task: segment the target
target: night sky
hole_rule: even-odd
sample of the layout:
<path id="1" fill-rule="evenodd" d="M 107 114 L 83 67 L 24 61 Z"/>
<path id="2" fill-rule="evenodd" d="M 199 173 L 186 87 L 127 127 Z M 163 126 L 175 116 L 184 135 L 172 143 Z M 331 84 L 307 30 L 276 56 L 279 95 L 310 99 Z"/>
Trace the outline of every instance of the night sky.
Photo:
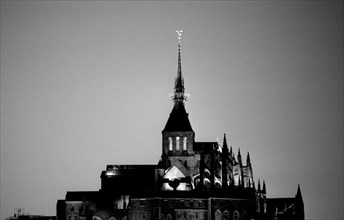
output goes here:
<path id="1" fill-rule="evenodd" d="M 239 147 L 244 159 L 250 151 L 254 177 L 266 180 L 268 197 L 294 197 L 300 184 L 307 219 L 343 219 L 343 1 L 265 1 L 170 2 L 74 1 L 1 1 L 1 212 L 1 219 L 11 216 L 15 208 L 23 208 L 30 214 L 55 215 L 56 200 L 65 198 L 66 191 L 100 190 L 100 174 L 107 164 L 157 164 L 161 154 L 161 134 L 173 105 L 168 94 L 172 92 L 177 71 L 177 30 L 184 30 L 181 45 L 182 67 L 186 92 L 192 94 L 185 106 L 197 141 L 221 141 L 225 132 L 236 154 Z"/>

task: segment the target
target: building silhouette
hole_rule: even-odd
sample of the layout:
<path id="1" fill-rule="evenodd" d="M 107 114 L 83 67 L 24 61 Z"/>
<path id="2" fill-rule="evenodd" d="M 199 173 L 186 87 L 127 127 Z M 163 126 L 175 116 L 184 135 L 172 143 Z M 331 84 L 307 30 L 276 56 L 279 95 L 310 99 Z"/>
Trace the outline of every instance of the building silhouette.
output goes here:
<path id="1" fill-rule="evenodd" d="M 186 219 L 201 220 L 205 219 L 226 220 L 242 220 L 251 219 L 260 220 L 264 219 L 273 220 L 295 219 L 304 220 L 304 207 L 300 187 L 298 186 L 296 196 L 288 198 L 267 198 L 265 181 L 255 181 L 249 152 L 243 159 L 239 148 L 236 155 L 231 146 L 227 145 L 226 135 L 224 135 L 222 144 L 215 142 L 195 142 L 195 136 L 185 108 L 185 101 L 187 97 L 185 90 L 181 67 L 180 41 L 178 47 L 178 64 L 173 97 L 174 105 L 166 124 L 162 132 L 162 155 L 157 165 L 107 165 L 106 169 L 101 174 L 101 189 L 97 191 L 77 191 L 67 192 L 65 199 L 57 201 L 57 220 L 158 220 L 177 220 Z"/>

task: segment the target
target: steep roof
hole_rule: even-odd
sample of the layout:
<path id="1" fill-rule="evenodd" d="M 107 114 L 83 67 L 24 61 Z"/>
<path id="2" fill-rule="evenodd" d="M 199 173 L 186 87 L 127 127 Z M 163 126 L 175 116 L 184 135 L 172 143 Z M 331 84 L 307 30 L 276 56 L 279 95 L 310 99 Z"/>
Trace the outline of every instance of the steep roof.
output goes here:
<path id="1" fill-rule="evenodd" d="M 183 102 L 180 102 L 176 101 L 173 108 L 168 120 L 163 131 L 163 132 L 167 132 L 171 131 L 175 132 L 176 131 L 193 131 L 188 117 L 188 113 L 186 113 L 185 107 Z"/>

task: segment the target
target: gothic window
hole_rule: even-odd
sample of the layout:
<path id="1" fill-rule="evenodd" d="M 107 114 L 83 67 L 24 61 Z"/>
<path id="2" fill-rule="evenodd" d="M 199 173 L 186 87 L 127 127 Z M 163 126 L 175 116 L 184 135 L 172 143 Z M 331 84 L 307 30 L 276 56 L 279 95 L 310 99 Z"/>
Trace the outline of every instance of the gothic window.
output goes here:
<path id="1" fill-rule="evenodd" d="M 204 184 L 205 188 L 209 189 L 211 185 L 211 183 L 209 179 L 208 178 L 204 178 Z"/>
<path id="2" fill-rule="evenodd" d="M 217 188 L 221 188 L 222 186 L 222 185 L 219 181 L 215 181 L 215 187 Z"/>
<path id="3" fill-rule="evenodd" d="M 184 137 L 183 140 L 183 151 L 186 151 L 187 149 L 187 137 Z"/>
<path id="4" fill-rule="evenodd" d="M 222 220 L 222 214 L 220 210 L 217 210 L 215 213 L 215 220 Z"/>
<path id="5" fill-rule="evenodd" d="M 173 149 L 173 141 L 171 137 L 168 138 L 169 142 L 169 151 L 172 151 Z"/>
<path id="6" fill-rule="evenodd" d="M 180 150 L 180 138 L 178 135 L 176 138 L 176 150 Z"/>
<path id="7" fill-rule="evenodd" d="M 240 215 L 238 211 L 236 211 L 238 210 L 234 211 L 233 216 L 233 220 L 240 220 Z"/>
<path id="8" fill-rule="evenodd" d="M 230 215 L 228 211 L 226 209 L 223 213 L 223 220 L 230 220 Z"/>
<path id="9" fill-rule="evenodd" d="M 264 213 L 268 212 L 267 211 L 267 205 L 265 201 L 263 205 L 264 209 Z"/>

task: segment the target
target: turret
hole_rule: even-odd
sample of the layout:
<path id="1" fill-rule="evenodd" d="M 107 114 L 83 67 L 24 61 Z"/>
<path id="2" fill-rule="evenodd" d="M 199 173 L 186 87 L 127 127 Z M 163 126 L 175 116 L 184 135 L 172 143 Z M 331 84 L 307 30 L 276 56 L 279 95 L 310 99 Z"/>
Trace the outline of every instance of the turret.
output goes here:
<path id="1" fill-rule="evenodd" d="M 238 148 L 238 154 L 237 159 L 238 157 L 238 162 L 240 165 L 241 168 L 242 166 L 242 160 L 240 150 L 240 148 Z"/>
<path id="2" fill-rule="evenodd" d="M 300 184 L 298 184 L 297 195 L 296 193 L 295 200 L 295 211 L 296 219 L 299 220 L 303 220 L 305 219 L 304 206 L 303 200 L 300 187 Z"/>
<path id="3" fill-rule="evenodd" d="M 229 152 L 226 139 L 226 134 L 224 134 L 223 145 L 222 153 L 221 157 L 222 161 L 222 186 L 223 188 L 227 188 L 228 186 L 228 180 L 227 176 L 228 170 L 227 171 L 229 156 Z"/>
<path id="4" fill-rule="evenodd" d="M 251 162 L 249 152 L 247 154 L 246 165 L 249 167 L 251 167 Z"/>
<path id="5" fill-rule="evenodd" d="M 263 196 L 266 196 L 266 187 L 265 180 L 263 180 L 263 187 L 262 192 Z"/>

